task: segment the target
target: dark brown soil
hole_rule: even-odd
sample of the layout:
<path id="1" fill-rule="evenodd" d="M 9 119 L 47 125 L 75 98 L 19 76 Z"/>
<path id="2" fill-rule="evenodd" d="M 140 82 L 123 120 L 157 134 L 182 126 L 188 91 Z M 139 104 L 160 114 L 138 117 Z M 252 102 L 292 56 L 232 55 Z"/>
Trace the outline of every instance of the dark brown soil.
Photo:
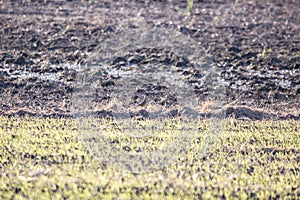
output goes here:
<path id="1" fill-rule="evenodd" d="M 218 68 L 220 76 L 226 81 L 227 116 L 242 118 L 258 119 L 269 118 L 283 119 L 287 118 L 300 120 L 300 4 L 298 0 L 251 1 L 247 0 L 233 1 L 214 0 L 216 1 L 195 0 L 192 15 L 186 15 L 186 0 L 92 1 L 60 1 L 24 0 L 21 1 L 4 1 L 0 2 L 0 109 L 0 115 L 12 115 L 67 116 L 71 115 L 73 84 L 77 71 L 70 66 L 85 63 L 90 53 L 94 51 L 101 46 L 101 41 L 119 32 L 137 28 L 162 27 L 182 32 L 195 40 L 215 62 L 221 64 Z M 114 85 L 115 78 L 107 76 L 101 79 L 103 88 Z M 135 114 L 147 117 L 149 111 L 141 109 Z M 110 116 L 112 112 L 104 109 L 97 112 L 104 116 Z M 102 99 L 110 100 L 109 92 L 104 88 Z M 171 116 L 179 114 L 174 110 L 170 109 Z"/>

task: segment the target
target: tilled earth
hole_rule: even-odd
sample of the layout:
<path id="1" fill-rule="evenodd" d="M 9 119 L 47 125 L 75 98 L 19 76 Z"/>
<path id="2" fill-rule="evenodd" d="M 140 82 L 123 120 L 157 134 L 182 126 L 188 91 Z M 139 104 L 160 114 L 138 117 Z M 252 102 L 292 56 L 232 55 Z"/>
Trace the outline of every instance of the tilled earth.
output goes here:
<path id="1" fill-rule="evenodd" d="M 24 0 L 20 1 L 0 1 L 0 49 L 0 114 L 5 115 L 69 116 L 73 114 L 72 105 L 72 95 L 76 89 L 74 83 L 78 74 L 77 66 L 89 64 L 89 58 L 101 47 L 102 41 L 121 32 L 141 28 L 160 27 L 180 32 L 195 40 L 210 58 L 217 64 L 217 73 L 224 82 L 224 93 L 226 101 L 226 113 L 229 117 L 257 119 L 269 118 L 280 119 L 290 118 L 299 120 L 300 116 L 300 4 L 298 0 L 282 1 L 278 0 L 270 1 L 250 1 L 246 0 L 236 1 L 194 1 L 193 14 L 187 15 L 186 0 L 110 1 L 45 1 Z M 132 105 L 137 107 L 135 115 L 149 116 L 149 111 L 138 98 L 147 96 L 157 103 L 169 108 L 168 113 L 173 116 L 180 115 L 179 109 L 172 107 L 177 101 L 175 96 L 163 86 L 153 83 L 148 83 L 135 90 Z M 103 116 L 112 116 L 112 108 L 104 105 L 112 101 L 112 95 L 111 88 L 117 85 L 118 77 L 105 73 L 101 73 L 100 81 L 101 91 L 97 93 L 95 102 L 101 104 L 96 112 Z M 122 62 L 129 60 L 126 56 L 114 62 L 112 68 L 121 67 Z M 195 92 L 199 98 L 205 94 L 205 88 L 201 88 Z M 178 62 L 168 60 L 168 64 L 182 67 Z M 202 108 L 201 115 L 208 111 Z M 194 75 L 201 74 L 195 71 Z"/>

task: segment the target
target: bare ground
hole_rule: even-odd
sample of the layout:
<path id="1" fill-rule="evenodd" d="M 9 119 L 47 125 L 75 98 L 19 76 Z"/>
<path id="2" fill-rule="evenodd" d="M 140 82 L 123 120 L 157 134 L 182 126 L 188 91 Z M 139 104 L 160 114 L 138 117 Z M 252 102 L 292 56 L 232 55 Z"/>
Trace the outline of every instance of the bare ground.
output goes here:
<path id="1" fill-rule="evenodd" d="M 228 83 L 225 90 L 226 100 L 226 115 L 238 118 L 261 119 L 267 118 L 278 119 L 300 119 L 300 33 L 300 5 L 299 1 L 257 1 L 195 1 L 192 15 L 186 15 L 186 1 L 166 1 L 162 0 L 152 1 L 39 1 L 22 0 L 24 1 L 5 1 L 0 3 L 0 95 L 0 114 L 7 115 L 71 116 L 73 83 L 76 78 L 76 71 L 66 65 L 85 63 L 90 54 L 101 46 L 103 40 L 123 31 L 139 28 L 162 27 L 181 32 L 196 40 L 206 53 L 214 62 L 219 63 L 218 74 Z M 115 80 L 109 76 L 103 78 L 103 87 L 109 88 Z M 97 111 L 101 116 L 112 116 L 112 110 L 106 109 Z M 148 116 L 149 112 L 141 108 L 134 115 Z M 170 109 L 171 116 L 175 116 L 179 112 Z M 104 92 L 103 97 L 110 101 L 110 96 Z"/>

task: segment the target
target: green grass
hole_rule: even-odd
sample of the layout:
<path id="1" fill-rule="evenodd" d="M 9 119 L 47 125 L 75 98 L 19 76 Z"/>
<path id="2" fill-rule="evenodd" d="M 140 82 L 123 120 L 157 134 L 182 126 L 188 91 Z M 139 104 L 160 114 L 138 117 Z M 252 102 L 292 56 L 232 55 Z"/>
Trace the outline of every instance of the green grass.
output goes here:
<path id="1" fill-rule="evenodd" d="M 74 199 L 178 199 L 256 199 L 300 199 L 300 121 L 277 121 L 243 122 L 227 120 L 224 129 L 211 150 L 205 157 L 198 155 L 208 132 L 208 121 L 184 122 L 180 120 L 170 120 L 165 122 L 155 121 L 136 121 L 126 129 L 125 124 L 120 130 L 120 125 L 111 121 L 101 120 L 97 122 L 97 127 L 111 139 L 118 139 L 120 148 L 130 141 L 131 149 L 136 149 L 140 146 L 145 153 L 151 146 L 156 147 L 160 146 L 164 138 L 170 138 L 170 134 L 183 127 L 196 127 L 199 135 L 194 138 L 187 153 L 181 155 L 175 163 L 165 166 L 159 170 L 138 174 L 118 170 L 113 166 L 105 164 L 86 153 L 89 149 L 77 133 L 78 127 L 72 119 L 61 119 L 17 118 L 0 117 L 0 199 L 61 199 L 65 198 Z M 154 126 L 158 127 L 153 133 L 160 133 L 148 139 L 149 143 L 145 144 L 145 138 L 128 137 L 122 137 L 121 133 L 127 130 L 143 130 L 147 131 Z"/>
<path id="2" fill-rule="evenodd" d="M 187 0 L 187 14 L 190 15 L 192 14 L 193 10 L 193 0 Z"/>

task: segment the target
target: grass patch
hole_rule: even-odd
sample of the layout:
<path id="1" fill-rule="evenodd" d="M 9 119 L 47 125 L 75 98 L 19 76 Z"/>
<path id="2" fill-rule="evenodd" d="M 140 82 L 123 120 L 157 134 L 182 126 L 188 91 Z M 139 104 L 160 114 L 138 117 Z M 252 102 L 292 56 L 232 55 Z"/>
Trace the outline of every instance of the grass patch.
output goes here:
<path id="1" fill-rule="evenodd" d="M 215 146 L 205 157 L 198 155 L 197 145 L 201 145 L 207 127 L 205 122 L 196 122 L 199 129 L 199 136 L 195 137 L 188 152 L 180 157 L 173 165 L 166 166 L 159 170 L 142 174 L 120 172 L 112 166 L 103 164 L 100 160 L 94 159 L 86 153 L 85 143 L 80 140 L 77 134 L 77 127 L 73 120 L 67 119 L 10 118 L 1 116 L 0 121 L 0 199 L 41 199 L 60 199 L 64 198 L 77 199 L 94 199 L 105 198 L 128 199 L 196 199 L 200 198 L 207 199 L 242 199 L 253 198 L 266 199 L 280 198 L 295 199 L 300 198 L 300 123 L 296 121 L 273 121 L 249 122 L 227 121 L 225 128 Z M 100 127 L 112 133 L 113 137 L 117 137 L 118 129 L 113 127 L 112 121 L 98 121 Z M 165 132 L 161 126 L 161 135 L 167 134 L 171 127 L 183 122 L 179 120 L 168 121 Z M 142 121 L 135 124 L 146 129 L 154 123 Z M 123 138 L 118 145 L 127 144 L 130 138 Z M 152 140 L 153 146 L 157 145 L 159 140 Z M 145 149 L 149 148 L 148 144 L 144 145 Z M 137 148 L 133 140 L 133 148 Z"/>

